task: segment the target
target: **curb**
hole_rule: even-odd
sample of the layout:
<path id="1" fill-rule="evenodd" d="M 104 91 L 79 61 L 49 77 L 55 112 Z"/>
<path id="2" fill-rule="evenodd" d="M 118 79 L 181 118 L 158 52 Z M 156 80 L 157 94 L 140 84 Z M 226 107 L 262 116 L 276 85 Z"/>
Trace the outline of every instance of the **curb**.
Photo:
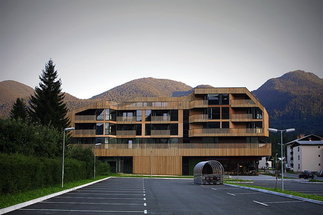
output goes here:
<path id="1" fill-rule="evenodd" d="M 256 191 L 270 194 L 275 195 L 276 195 L 293 199 L 304 201 L 317 204 L 323 205 L 323 201 L 310 199 L 302 197 L 300 197 L 292 195 L 281 193 L 273 191 L 266 190 L 257 188 L 241 186 L 237 185 L 229 184 L 224 184 L 228 186 L 241 188 L 246 189 L 252 190 Z"/>
<path id="2" fill-rule="evenodd" d="M 105 178 L 95 181 L 85 184 L 72 188 L 54 193 L 45 196 L 30 200 L 26 202 L 21 203 L 11 206 L 1 209 L 0 210 L 0 214 L 8 213 L 9 212 L 25 207 L 51 198 L 67 193 L 84 187 L 100 182 L 111 178 L 111 176 L 106 178 Z"/>

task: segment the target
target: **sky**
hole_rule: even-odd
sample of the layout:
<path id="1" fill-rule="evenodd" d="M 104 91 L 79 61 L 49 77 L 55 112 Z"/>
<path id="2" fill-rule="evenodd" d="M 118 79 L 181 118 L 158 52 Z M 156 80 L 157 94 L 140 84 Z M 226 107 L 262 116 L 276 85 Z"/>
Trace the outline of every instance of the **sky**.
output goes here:
<path id="1" fill-rule="evenodd" d="M 34 88 L 39 84 L 39 76 L 49 59 L 53 60 L 61 80 L 63 90 L 79 98 L 89 98 L 131 80 L 146 77 L 169 79 L 180 81 L 194 87 L 201 84 L 207 84 L 217 87 L 246 87 L 250 90 L 254 90 L 261 86 L 268 79 L 278 77 L 290 71 L 301 69 L 323 77 L 323 0 L 317 0 L 181 0 L 20 0 L 0 0 L 0 81 L 13 80 L 21 82 Z"/>

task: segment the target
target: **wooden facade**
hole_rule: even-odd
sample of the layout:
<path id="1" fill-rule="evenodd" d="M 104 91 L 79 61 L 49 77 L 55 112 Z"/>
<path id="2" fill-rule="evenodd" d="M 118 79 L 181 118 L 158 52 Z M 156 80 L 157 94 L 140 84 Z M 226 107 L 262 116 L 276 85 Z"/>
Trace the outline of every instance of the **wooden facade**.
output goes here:
<path id="1" fill-rule="evenodd" d="M 253 158 L 255 162 L 261 157 L 271 155 L 271 144 L 264 141 L 268 134 L 268 114 L 266 110 L 252 94 L 245 88 L 197 88 L 189 95 L 184 97 L 138 98 L 122 103 L 102 101 L 77 110 L 70 113 L 71 122 L 76 129 L 72 134 L 75 144 L 79 144 L 93 146 L 97 143 L 102 144 L 95 149 L 95 154 L 101 158 L 115 158 L 132 157 L 132 172 L 138 174 L 171 175 L 183 175 L 183 157 L 216 157 L 225 157 L 230 161 L 230 157 Z"/>

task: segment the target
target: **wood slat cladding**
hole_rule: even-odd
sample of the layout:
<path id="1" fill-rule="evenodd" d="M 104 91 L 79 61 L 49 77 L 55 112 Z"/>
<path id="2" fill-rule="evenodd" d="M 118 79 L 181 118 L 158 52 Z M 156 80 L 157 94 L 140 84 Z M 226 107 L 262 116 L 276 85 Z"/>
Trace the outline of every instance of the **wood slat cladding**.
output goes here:
<path id="1" fill-rule="evenodd" d="M 135 98 L 125 102 L 119 103 L 108 101 L 97 102 L 69 113 L 72 124 L 77 129 L 72 132 L 72 137 L 81 139 L 86 138 L 96 141 L 95 139 L 120 140 L 121 144 L 112 144 L 104 141 L 100 147 L 95 149 L 96 156 L 105 157 L 132 157 L 132 172 L 140 174 L 167 175 L 182 175 L 182 157 L 228 157 L 252 157 L 256 159 L 263 156 L 271 156 L 271 143 L 259 143 L 258 138 L 268 137 L 269 116 L 266 110 L 247 88 L 198 88 L 193 90 L 191 94 L 183 97 L 169 97 Z M 111 119 L 106 112 L 97 119 L 96 110 L 113 111 L 117 114 Z M 168 139 L 169 144 L 143 144 L 147 142 L 158 138 L 163 140 Z M 214 97 L 222 101 L 218 103 L 210 102 Z M 114 132 L 110 131 L 108 126 L 114 126 Z M 122 144 L 130 140 L 131 145 Z M 178 116 L 172 118 L 174 111 Z M 260 117 L 254 115 L 261 111 Z M 101 130 L 99 132 L 95 129 L 99 126 Z M 223 143 L 219 138 L 226 139 Z M 239 142 L 242 138 L 246 142 Z M 189 141 L 182 144 L 183 140 Z M 92 147 L 97 142 L 93 142 Z M 173 142 L 175 138 L 177 142 Z"/>

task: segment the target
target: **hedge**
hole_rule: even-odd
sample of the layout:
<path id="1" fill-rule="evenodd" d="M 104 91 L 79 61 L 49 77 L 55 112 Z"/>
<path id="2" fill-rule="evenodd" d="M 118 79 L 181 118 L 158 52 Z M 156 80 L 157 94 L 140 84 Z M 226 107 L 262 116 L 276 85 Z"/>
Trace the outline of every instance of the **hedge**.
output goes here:
<path id="1" fill-rule="evenodd" d="M 0 193 L 12 193 L 24 191 L 59 184 L 61 183 L 61 158 L 47 158 L 27 156 L 19 154 L 5 154 L 1 153 L 0 156 L 0 174 L 1 178 L 0 183 Z M 67 158 L 65 161 L 65 171 L 64 182 L 68 182 L 87 178 L 89 174 L 86 169 L 86 163 L 82 161 Z"/>

